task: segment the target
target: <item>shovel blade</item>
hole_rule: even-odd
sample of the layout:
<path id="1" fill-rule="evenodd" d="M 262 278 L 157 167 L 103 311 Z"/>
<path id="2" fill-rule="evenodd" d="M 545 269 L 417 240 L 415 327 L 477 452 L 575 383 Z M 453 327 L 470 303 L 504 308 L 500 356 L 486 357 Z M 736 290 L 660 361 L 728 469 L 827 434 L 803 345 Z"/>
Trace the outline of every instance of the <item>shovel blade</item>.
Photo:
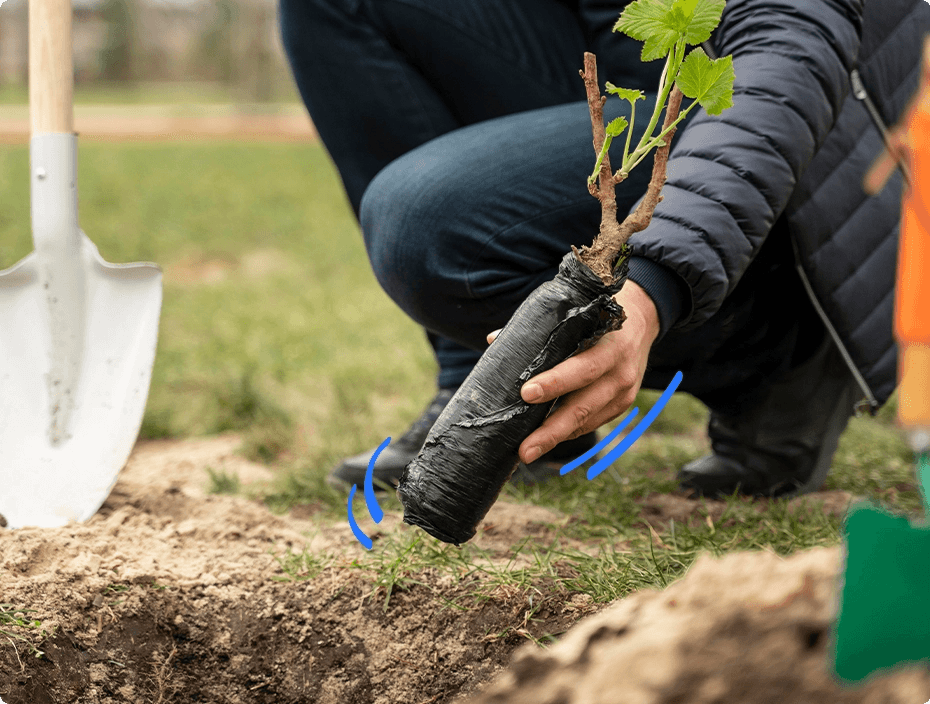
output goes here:
<path id="1" fill-rule="evenodd" d="M 38 263 L 34 253 L 0 274 L 0 513 L 10 528 L 27 526 L 52 527 L 89 519 L 106 499 L 135 442 L 144 412 L 155 354 L 162 297 L 160 268 L 150 264 L 113 265 L 103 261 L 92 242 L 82 233 L 82 265 L 86 274 L 86 301 L 83 324 L 83 355 L 75 387 L 67 437 L 53 443 L 49 431 L 51 421 L 49 379 L 52 340 L 48 323 L 47 303 L 39 279 Z"/>

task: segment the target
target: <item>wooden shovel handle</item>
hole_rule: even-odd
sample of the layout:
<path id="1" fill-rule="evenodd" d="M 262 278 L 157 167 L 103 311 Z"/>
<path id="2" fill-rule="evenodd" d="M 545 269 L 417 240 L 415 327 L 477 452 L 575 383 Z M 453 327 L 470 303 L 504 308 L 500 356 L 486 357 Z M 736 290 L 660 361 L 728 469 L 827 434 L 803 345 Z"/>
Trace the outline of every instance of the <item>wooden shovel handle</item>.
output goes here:
<path id="1" fill-rule="evenodd" d="M 74 132 L 73 109 L 72 9 L 70 0 L 29 0 L 29 72 L 30 106 L 32 133 L 70 133 Z"/>

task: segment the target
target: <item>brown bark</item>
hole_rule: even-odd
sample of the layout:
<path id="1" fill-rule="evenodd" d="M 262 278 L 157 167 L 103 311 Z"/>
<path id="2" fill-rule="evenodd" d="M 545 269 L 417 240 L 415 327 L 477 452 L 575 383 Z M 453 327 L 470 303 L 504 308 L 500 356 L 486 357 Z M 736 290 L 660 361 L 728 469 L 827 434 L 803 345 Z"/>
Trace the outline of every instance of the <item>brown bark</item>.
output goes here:
<path id="1" fill-rule="evenodd" d="M 601 203 L 602 218 L 599 233 L 592 245 L 575 251 L 576 255 L 607 284 L 613 280 L 613 268 L 623 246 L 634 233 L 644 230 L 650 224 L 655 208 L 662 199 L 661 192 L 666 180 L 667 165 L 671 142 L 676 130 L 672 129 L 664 138 L 664 146 L 658 148 L 655 155 L 652 176 L 644 198 L 634 212 L 629 214 L 621 224 L 617 222 L 616 185 L 625 178 L 621 173 L 613 174 L 608 155 L 602 162 L 597 185 L 588 186 L 590 191 Z M 585 71 L 580 72 L 584 79 L 592 125 L 595 154 L 599 156 L 606 137 L 603 114 L 603 107 L 607 97 L 601 96 L 597 76 L 595 55 L 586 52 L 584 56 Z M 676 86 L 671 91 L 662 131 L 678 118 L 683 95 Z"/>

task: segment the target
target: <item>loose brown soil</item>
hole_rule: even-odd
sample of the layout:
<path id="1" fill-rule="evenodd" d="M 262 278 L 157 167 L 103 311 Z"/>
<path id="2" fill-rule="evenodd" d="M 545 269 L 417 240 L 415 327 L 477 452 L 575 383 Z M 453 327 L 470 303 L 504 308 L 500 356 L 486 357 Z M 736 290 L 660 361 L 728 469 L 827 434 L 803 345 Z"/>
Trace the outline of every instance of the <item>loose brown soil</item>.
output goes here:
<path id="1" fill-rule="evenodd" d="M 512 667 L 471 704 L 605 704 L 624 701 L 642 704 L 721 704 L 733 702 L 760 704 L 880 704 L 921 704 L 930 697 L 930 674 L 925 667 L 911 666 L 853 688 L 840 687 L 828 669 L 831 621 L 838 607 L 836 577 L 841 568 L 840 548 L 822 548 L 801 553 L 787 560 L 768 553 L 735 553 L 718 560 L 700 557 L 683 579 L 663 591 L 641 591 L 577 625 L 565 638 L 549 649 L 523 648 L 516 654 Z"/>
<path id="2" fill-rule="evenodd" d="M 82 704 L 200 702 L 264 704 L 293 702 L 442 704 L 484 695 L 482 701 L 647 702 L 776 701 L 752 694 L 745 672 L 771 666 L 773 674 L 759 686 L 791 675 L 782 691 L 816 682 L 817 702 L 927 701 L 930 689 L 912 699 L 866 699 L 828 688 L 823 646 L 800 648 L 799 627 L 822 631 L 831 616 L 829 597 L 837 570 L 837 551 L 815 551 L 797 562 L 748 555 L 727 567 L 704 561 L 666 592 L 637 594 L 620 602 L 625 627 L 586 626 L 546 652 L 531 645 L 507 671 L 513 651 L 533 638 L 564 632 L 579 620 L 600 610 L 589 598 L 539 583 L 534 590 L 501 585 L 484 598 L 473 597 L 477 576 L 458 581 L 437 572 L 418 575 L 422 583 L 395 590 L 385 610 L 385 593 L 356 561 L 365 554 L 345 522 L 324 525 L 310 507 L 280 517 L 250 498 L 208 495 L 209 469 L 238 475 L 246 490 L 273 478 L 270 470 L 236 456 L 237 437 L 141 443 L 104 506 L 88 523 L 56 529 L 0 530 L 0 604 L 4 610 L 25 609 L 42 625 L 32 630 L 0 622 L 0 698 L 7 704 Z M 546 509 L 498 502 L 474 540 L 495 559 L 508 560 L 511 546 L 529 534 L 545 545 L 567 518 Z M 683 497 L 654 495 L 643 502 L 643 520 L 660 530 L 670 520 L 713 520 L 720 515 L 713 504 L 709 512 Z M 288 578 L 279 561 L 288 550 L 335 556 L 317 574 Z M 362 528 L 378 542 L 401 527 L 399 516 L 388 514 L 380 525 L 361 519 Z M 804 571 L 813 573 L 815 598 L 787 598 L 799 589 Z M 639 698 L 645 682 L 657 683 L 661 696 Z M 622 630 L 618 655 L 600 654 Z M 719 692 L 736 696 L 692 698 L 689 692 Z M 570 694 L 590 690 L 597 682 L 601 698 Z M 919 692 L 925 680 L 910 680 L 908 692 Z M 780 701 L 814 701 L 785 695 Z M 785 601 L 785 608 L 760 608 Z"/>
<path id="3" fill-rule="evenodd" d="M 39 644 L 30 630 L 0 625 L 0 697 L 8 704 L 144 702 L 341 702 L 446 702 L 489 681 L 529 633 L 525 630 L 528 593 L 512 587 L 499 587 L 488 600 L 470 599 L 475 583 L 459 583 L 437 575 L 425 585 L 395 591 L 385 612 L 383 591 L 373 593 L 373 575 L 352 565 L 364 553 L 346 524 L 323 528 L 311 518 L 273 515 L 260 503 L 243 498 L 207 494 L 208 468 L 239 476 L 245 487 L 271 479 L 269 470 L 236 456 L 237 437 L 140 444 L 100 512 L 85 524 L 55 529 L 0 530 L 0 602 L 29 610 L 51 636 Z M 500 504 L 489 516 L 478 542 L 493 554 L 506 554 L 511 546 L 529 533 L 542 538 L 561 517 L 544 509 Z M 532 626 L 541 633 L 562 631 L 592 608 L 588 599 L 552 593 Z M 304 550 L 339 554 L 334 562 L 313 579 L 287 580 L 276 557 Z M 389 514 L 379 527 L 382 535 L 398 526 L 401 517 Z M 445 607 L 435 594 L 470 605 L 466 611 Z M 378 536 L 374 523 L 359 520 L 368 534 Z"/>

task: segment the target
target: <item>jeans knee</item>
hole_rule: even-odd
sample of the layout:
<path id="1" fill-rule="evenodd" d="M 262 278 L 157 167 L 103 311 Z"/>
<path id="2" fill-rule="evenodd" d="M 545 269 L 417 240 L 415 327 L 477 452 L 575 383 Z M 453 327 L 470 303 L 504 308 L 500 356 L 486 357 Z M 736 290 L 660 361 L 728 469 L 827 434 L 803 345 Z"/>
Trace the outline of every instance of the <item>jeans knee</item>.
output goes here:
<path id="1" fill-rule="evenodd" d="M 420 168 L 405 156 L 386 167 L 371 181 L 362 198 L 359 219 L 368 256 L 376 278 L 384 290 L 408 315 L 421 324 L 428 325 L 436 313 L 439 298 L 446 300 L 460 293 L 460 277 L 456 271 L 456 257 L 449 219 L 451 205 L 438 189 L 427 168 Z"/>

